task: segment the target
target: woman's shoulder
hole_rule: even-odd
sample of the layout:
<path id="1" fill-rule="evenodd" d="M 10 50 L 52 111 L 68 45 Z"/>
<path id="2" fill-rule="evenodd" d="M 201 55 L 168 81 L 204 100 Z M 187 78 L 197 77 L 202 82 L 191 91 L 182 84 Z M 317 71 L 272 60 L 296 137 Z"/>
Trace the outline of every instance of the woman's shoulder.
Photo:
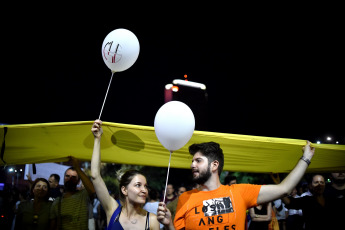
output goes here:
<path id="1" fill-rule="evenodd" d="M 158 222 L 156 214 L 155 214 L 151 212 L 147 212 L 147 214 L 149 218 L 149 223 L 150 229 L 160 229 L 160 223 Z"/>

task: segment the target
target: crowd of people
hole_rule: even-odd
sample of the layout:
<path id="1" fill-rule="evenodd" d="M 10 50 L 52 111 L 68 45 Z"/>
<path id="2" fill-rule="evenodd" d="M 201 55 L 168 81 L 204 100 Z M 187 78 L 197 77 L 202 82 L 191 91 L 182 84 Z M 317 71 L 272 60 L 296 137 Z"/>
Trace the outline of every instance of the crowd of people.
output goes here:
<path id="1" fill-rule="evenodd" d="M 10 222 L 7 229 L 95 229 L 99 230 L 108 229 L 239 229 L 255 230 L 260 229 L 278 229 L 272 225 L 273 220 L 277 220 L 280 229 L 287 230 L 292 229 L 296 230 L 303 229 L 309 230 L 332 229 L 342 225 L 341 217 L 345 214 L 343 210 L 345 199 L 345 172 L 331 173 L 331 183 L 326 183 L 325 175 L 319 174 L 307 175 L 305 171 L 311 162 L 315 151 L 308 142 L 303 149 L 303 154 L 292 171 L 281 181 L 278 175 L 272 175 L 273 184 L 256 185 L 244 183 L 240 183 L 236 177 L 229 175 L 221 183 L 220 178 L 224 163 L 224 156 L 218 143 L 213 142 L 194 144 L 189 147 L 189 151 L 192 157 L 191 169 L 194 183 L 190 185 L 167 185 L 165 200 L 161 199 L 164 192 L 149 188 L 149 182 L 143 173 L 137 170 L 129 170 L 118 173 L 117 177 L 119 184 L 118 197 L 110 193 L 100 173 L 102 124 L 101 120 L 96 120 L 91 129 L 94 136 L 94 145 L 91 163 L 91 176 L 87 176 L 81 168 L 77 159 L 71 157 L 72 166 L 65 171 L 63 182 L 64 186 L 59 186 L 60 176 L 54 173 L 47 178 L 38 178 L 33 181 L 29 179 L 28 187 L 23 191 L 13 188 L 7 192 L 3 191 L 0 197 L 0 208 L 8 208 Z M 303 178 L 308 179 L 308 185 L 300 184 Z"/>

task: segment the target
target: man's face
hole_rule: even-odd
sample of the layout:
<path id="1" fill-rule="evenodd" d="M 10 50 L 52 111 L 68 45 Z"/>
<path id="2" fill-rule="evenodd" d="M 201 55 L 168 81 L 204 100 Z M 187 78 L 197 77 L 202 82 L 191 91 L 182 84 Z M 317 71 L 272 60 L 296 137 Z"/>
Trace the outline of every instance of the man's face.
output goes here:
<path id="1" fill-rule="evenodd" d="M 52 176 L 48 178 L 50 179 L 48 181 L 50 185 L 50 188 L 55 188 L 59 185 L 58 184 L 54 177 Z"/>
<path id="2" fill-rule="evenodd" d="M 198 152 L 194 154 L 191 166 L 193 177 L 193 182 L 197 183 L 198 184 L 204 184 L 211 176 L 211 172 L 210 167 L 208 161 L 208 159 L 199 152 Z"/>
<path id="3" fill-rule="evenodd" d="M 77 186 L 79 182 L 78 175 L 76 171 L 70 169 L 68 170 L 67 170 L 64 177 L 64 181 L 65 189 L 68 191 L 75 191 Z"/>
<path id="4" fill-rule="evenodd" d="M 179 196 L 186 191 L 186 188 L 185 187 L 181 187 L 178 189 L 177 196 Z"/>
<path id="5" fill-rule="evenodd" d="M 339 172 L 337 173 L 333 173 L 331 174 L 333 178 L 334 183 L 337 184 L 344 184 L 345 182 L 345 172 Z"/>
<path id="6" fill-rule="evenodd" d="M 167 194 L 170 195 L 174 193 L 174 189 L 173 185 L 169 184 L 167 186 Z"/>
<path id="7" fill-rule="evenodd" d="M 315 175 L 313 178 L 311 186 L 312 188 L 312 193 L 316 195 L 320 195 L 323 194 L 323 193 L 325 189 L 325 181 L 323 176 L 319 175 Z"/>

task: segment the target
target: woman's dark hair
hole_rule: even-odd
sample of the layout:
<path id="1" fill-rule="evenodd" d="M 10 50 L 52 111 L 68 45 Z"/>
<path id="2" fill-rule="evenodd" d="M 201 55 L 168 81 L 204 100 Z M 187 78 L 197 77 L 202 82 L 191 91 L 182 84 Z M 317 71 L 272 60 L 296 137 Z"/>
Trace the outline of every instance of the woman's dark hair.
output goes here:
<path id="1" fill-rule="evenodd" d="M 36 178 L 31 187 L 30 192 L 31 197 L 34 198 L 34 194 L 33 192 L 34 188 L 39 181 L 45 182 L 47 185 L 47 193 L 44 199 L 44 200 L 48 200 L 50 195 L 50 185 L 48 181 L 44 178 Z"/>
<path id="2" fill-rule="evenodd" d="M 203 156 L 205 156 L 208 160 L 209 166 L 213 161 L 217 160 L 219 162 L 218 171 L 218 173 L 219 177 L 223 169 L 224 163 L 224 157 L 222 149 L 221 149 L 219 144 L 214 142 L 205 142 L 207 143 L 194 144 L 189 147 L 189 151 L 192 156 L 194 156 L 197 152 L 201 152 Z"/>
<path id="3" fill-rule="evenodd" d="M 138 175 L 142 175 L 144 176 L 140 171 L 136 170 L 128 170 L 122 175 L 118 175 L 119 185 L 120 190 L 119 197 L 120 200 L 123 204 L 124 206 L 126 198 L 124 194 L 123 194 L 121 189 L 123 186 L 127 188 L 127 187 L 135 176 Z"/>

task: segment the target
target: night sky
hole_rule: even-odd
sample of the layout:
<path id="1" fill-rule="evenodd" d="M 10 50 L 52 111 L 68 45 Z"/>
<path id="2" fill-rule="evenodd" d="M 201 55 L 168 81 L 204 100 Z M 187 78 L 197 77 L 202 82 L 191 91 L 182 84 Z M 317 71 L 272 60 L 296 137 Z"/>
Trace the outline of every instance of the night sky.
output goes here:
<path id="1" fill-rule="evenodd" d="M 164 86 L 174 79 L 182 79 L 186 73 L 190 81 L 203 83 L 207 86 L 208 106 L 207 131 L 300 139 L 308 139 L 314 142 L 319 139 L 323 142 L 328 135 L 345 145 L 344 124 L 344 64 L 343 35 L 338 14 L 333 13 L 313 15 L 295 14 L 285 14 L 280 16 L 279 11 L 274 17 L 242 15 L 237 17 L 222 15 L 211 17 L 198 16 L 183 17 L 178 20 L 164 19 L 160 17 L 130 19 L 125 17 L 113 17 L 100 18 L 95 15 L 85 13 L 77 16 L 60 12 L 55 14 L 46 13 L 42 15 L 29 14 L 21 15 L 22 19 L 8 22 L 2 29 L 2 45 L 1 104 L 0 123 L 11 124 L 38 123 L 94 120 L 98 118 L 109 81 L 111 73 L 104 63 L 101 54 L 102 42 L 108 33 L 115 29 L 124 28 L 133 32 L 138 38 L 140 45 L 140 52 L 136 63 L 129 69 L 115 74 L 102 116 L 103 121 L 141 125 L 153 126 L 155 114 L 164 103 Z"/>

